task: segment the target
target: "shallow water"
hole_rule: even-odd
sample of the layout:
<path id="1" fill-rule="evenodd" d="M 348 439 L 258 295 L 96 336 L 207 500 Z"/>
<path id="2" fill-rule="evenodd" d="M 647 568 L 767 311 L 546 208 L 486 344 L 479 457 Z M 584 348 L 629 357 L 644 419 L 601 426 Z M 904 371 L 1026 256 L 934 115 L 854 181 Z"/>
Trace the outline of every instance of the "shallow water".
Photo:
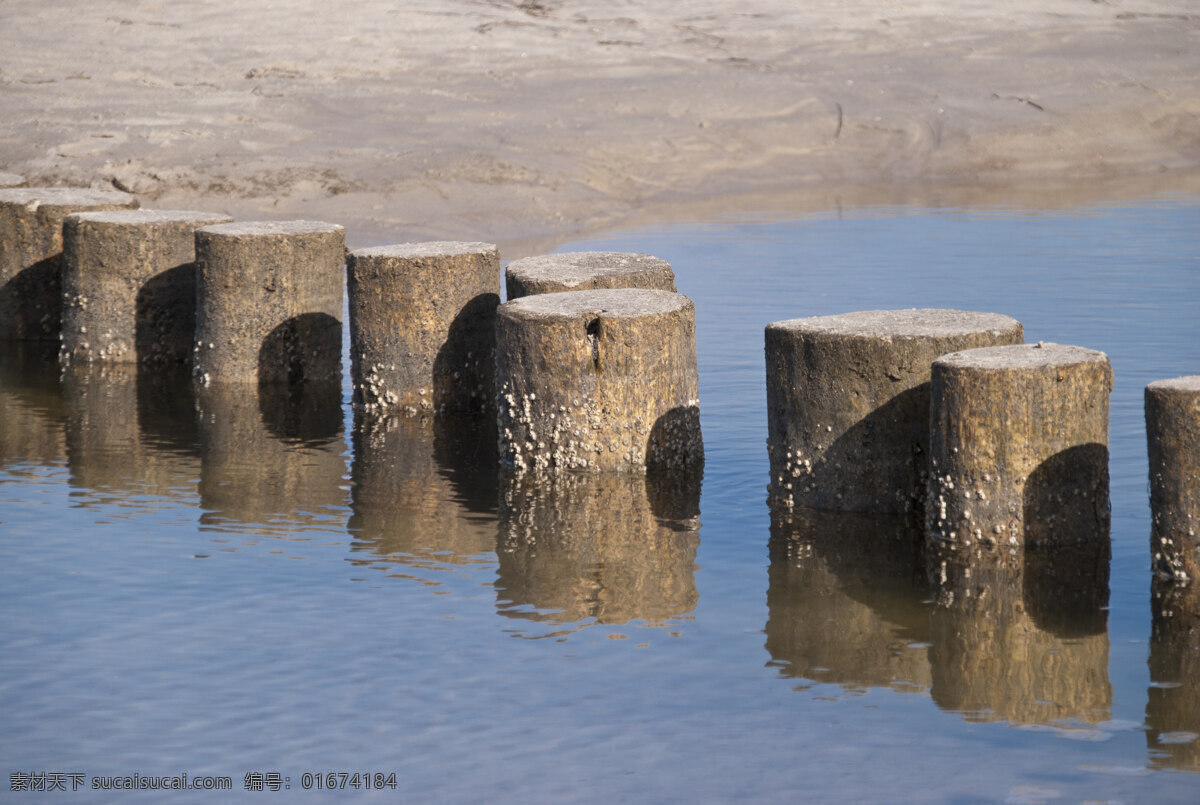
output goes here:
<path id="1" fill-rule="evenodd" d="M 863 209 L 787 222 L 745 216 L 562 245 L 561 250 L 610 249 L 649 252 L 672 262 L 680 289 L 696 301 L 706 467 L 703 485 L 581 480 L 534 489 L 497 478 L 490 434 L 460 424 L 435 430 L 356 421 L 336 397 L 295 401 L 212 393 L 193 398 L 186 382 L 80 370 L 61 376 L 47 356 L 6 348 L 0 356 L 0 757 L 12 772 L 229 776 L 240 794 L 247 772 L 280 772 L 295 799 L 341 799 L 347 792 L 301 791 L 304 772 L 395 772 L 398 792 L 414 801 L 1043 801 L 1047 799 L 1193 802 L 1200 787 L 1200 687 L 1197 637 L 1152 629 L 1143 386 L 1155 379 L 1200 372 L 1200 202 L 1162 198 L 1062 212 Z M 1111 413 L 1112 555 L 1106 609 L 1086 623 L 1008 615 L 1003 625 L 936 610 L 913 582 L 904 557 L 877 547 L 878 524 L 843 517 L 788 524 L 768 512 L 763 326 L 777 319 L 894 307 L 952 307 L 1006 313 L 1024 322 L 1027 339 L 1077 344 L 1108 352 L 1116 374 Z M 193 791 L 176 798 L 220 802 L 223 796 Z"/>

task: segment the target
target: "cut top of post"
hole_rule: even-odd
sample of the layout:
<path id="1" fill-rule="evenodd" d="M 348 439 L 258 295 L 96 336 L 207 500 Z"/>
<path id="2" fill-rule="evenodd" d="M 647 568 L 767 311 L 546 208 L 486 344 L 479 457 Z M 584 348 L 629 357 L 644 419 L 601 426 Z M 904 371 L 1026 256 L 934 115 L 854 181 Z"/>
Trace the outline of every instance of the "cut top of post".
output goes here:
<path id="1" fill-rule="evenodd" d="M 1021 324 L 1014 319 L 1001 314 L 943 309 L 910 309 L 906 310 L 874 310 L 827 316 L 803 318 L 776 322 L 768 325 L 768 329 L 787 330 L 851 337 L 895 339 L 941 338 L 963 337 L 989 331 L 997 335 L 1021 330 Z"/>
<path id="2" fill-rule="evenodd" d="M 1156 381 L 1149 384 L 1146 388 L 1147 392 L 1162 394 L 1174 394 L 1191 395 L 1200 394 L 1200 374 Z"/>
<path id="3" fill-rule="evenodd" d="M 197 232 L 208 236 L 227 237 L 286 237 L 313 234 L 327 234 L 345 230 L 341 225 L 317 221 L 291 220 L 290 221 L 236 222 L 207 226 Z"/>
<path id="4" fill-rule="evenodd" d="M 76 213 L 70 215 L 68 220 L 133 227 L 149 226 L 161 224 L 178 224 L 213 225 L 230 221 L 229 216 L 217 213 L 187 210 L 159 210 L 127 209 Z"/>
<path id="5" fill-rule="evenodd" d="M 528 295 L 580 290 L 625 288 L 639 288 L 676 292 L 673 270 L 668 262 L 650 255 L 618 252 L 575 252 L 525 258 L 512 261 L 507 267 L 507 286 L 509 298 L 513 299 Z"/>
<path id="6" fill-rule="evenodd" d="M 35 209 L 42 206 L 53 207 L 82 208 L 93 206 L 109 205 L 127 207 L 137 207 L 137 202 L 133 196 L 125 193 L 114 191 L 93 190 L 84 188 L 35 187 L 33 188 L 14 188 L 0 189 L 0 204 L 19 204 Z"/>
<path id="7" fill-rule="evenodd" d="M 520 298 L 506 303 L 499 308 L 502 316 L 519 316 L 526 319 L 567 319 L 588 316 L 623 319 L 634 319 L 688 310 L 694 307 L 692 301 L 686 296 L 668 291 L 639 289 L 603 289 L 595 290 L 540 294 Z"/>
<path id="8" fill-rule="evenodd" d="M 494 244 L 479 242 L 436 241 L 431 242 L 407 243 L 364 248 L 355 250 L 355 256 L 361 258 L 391 258 L 407 260 L 452 257 L 478 254 L 484 252 L 496 252 L 497 248 Z"/>
<path id="9" fill-rule="evenodd" d="M 945 370 L 953 370 L 1005 372 L 1025 372 L 1043 370 L 1054 370 L 1089 364 L 1108 364 L 1108 357 L 1102 352 L 1081 347 L 1043 342 L 1032 344 L 1008 345 L 973 349 L 947 354 L 938 359 L 934 364 Z M 1109 377 L 1111 387 L 1111 371 Z"/>

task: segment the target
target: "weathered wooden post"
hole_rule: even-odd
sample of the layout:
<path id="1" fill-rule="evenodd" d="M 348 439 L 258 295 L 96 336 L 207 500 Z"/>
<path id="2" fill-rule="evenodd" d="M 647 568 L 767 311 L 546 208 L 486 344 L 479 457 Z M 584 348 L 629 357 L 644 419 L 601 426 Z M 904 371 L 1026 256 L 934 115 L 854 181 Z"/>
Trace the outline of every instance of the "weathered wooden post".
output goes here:
<path id="1" fill-rule="evenodd" d="M 339 382 L 341 377 L 342 309 L 345 255 L 343 226 L 319 222 L 292 221 L 219 224 L 196 229 L 197 306 L 194 366 L 200 384 L 316 381 Z"/>
<path id="2" fill-rule="evenodd" d="M 765 336 L 771 499 L 782 504 L 829 510 L 892 513 L 920 510 L 927 473 L 930 364 L 942 354 L 975 347 L 1019 343 L 1024 339 L 1021 323 L 999 314 L 933 309 L 871 311 L 782 321 L 767 325 Z"/>
<path id="3" fill-rule="evenodd" d="M 942 573 L 936 562 L 1019 569 L 1025 564 L 1027 551 L 1050 551 L 1078 545 L 1106 544 L 1109 538 L 1108 416 L 1113 376 L 1107 356 L 1095 350 L 1040 343 L 966 350 L 941 357 L 932 364 L 930 457 L 931 473 L 926 513 L 927 542 L 935 574 Z"/>
<path id="4" fill-rule="evenodd" d="M 126 193 L 69 188 L 13 188 L 0 190 L 0 340 L 58 340 L 61 332 L 62 306 L 62 280 L 63 220 L 67 215 L 78 212 L 137 208 L 138 201 Z"/>
<path id="5" fill-rule="evenodd" d="M 60 359 L 65 363 L 80 361 L 161 363 L 190 361 L 194 344 L 196 300 L 195 231 L 198 227 L 231 221 L 230 217 L 213 213 L 186 211 L 120 210 L 69 214 L 63 224 L 63 327 Z"/>
<path id="6" fill-rule="evenodd" d="M 644 471 L 648 468 L 680 468 L 699 465 L 704 458 L 700 429 L 693 303 L 687 297 L 665 291 L 624 289 L 584 291 L 534 295 L 505 303 L 499 307 L 497 357 L 497 405 L 501 462 L 519 471 L 565 469 Z"/>
<path id="7" fill-rule="evenodd" d="M 495 245 L 482 243 L 432 242 L 359 249 L 350 253 L 347 267 L 351 348 L 351 363 L 355 406 L 370 410 L 392 410 L 409 415 L 492 409 L 495 392 L 495 324 L 500 288 L 499 256 Z"/>
<path id="8" fill-rule="evenodd" d="M 668 262 L 649 255 L 617 252 L 577 252 L 529 257 L 512 261 L 506 268 L 506 292 L 509 300 L 535 294 L 602 289 L 627 288 L 655 289 L 675 292 L 674 274 Z"/>
<path id="9" fill-rule="evenodd" d="M 1200 581 L 1200 374 L 1153 382 L 1145 388 L 1145 414 L 1148 440 L 1153 567 L 1158 575 L 1178 581 L 1195 583 Z"/>

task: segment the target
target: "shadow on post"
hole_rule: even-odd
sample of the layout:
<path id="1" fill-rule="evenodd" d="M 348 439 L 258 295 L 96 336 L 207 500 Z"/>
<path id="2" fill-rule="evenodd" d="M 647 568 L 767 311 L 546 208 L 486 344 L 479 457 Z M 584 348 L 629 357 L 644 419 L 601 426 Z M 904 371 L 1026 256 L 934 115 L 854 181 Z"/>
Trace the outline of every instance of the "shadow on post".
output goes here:
<path id="1" fill-rule="evenodd" d="M 139 363 L 157 366 L 177 362 L 186 362 L 190 360 L 194 343 L 196 319 L 196 266 L 194 261 L 170 268 L 146 280 L 139 289 L 135 301 L 135 350 Z"/>
<path id="2" fill-rule="evenodd" d="M 695 405 L 673 407 L 655 420 L 647 437 L 646 456 L 646 466 L 651 473 L 661 477 L 669 475 L 698 476 L 702 474 L 704 462 L 704 449 L 700 423 L 699 407 Z"/>
<path id="3" fill-rule="evenodd" d="M 7 318 L 2 328 L 8 339 L 59 341 L 62 324 L 62 256 L 61 252 L 33 263 L 15 273 L 0 288 L 0 311 Z"/>
<path id="4" fill-rule="evenodd" d="M 897 394 L 856 422 L 824 449 L 815 461 L 809 456 L 779 454 L 779 448 L 772 451 L 771 499 L 779 501 L 794 499 L 797 504 L 824 510 L 857 511 L 899 514 L 922 511 L 928 470 L 930 383 L 926 382 Z M 823 430 L 830 423 L 802 421 L 785 423 L 786 429 L 801 428 L 813 433 Z M 786 443 L 800 441 L 789 436 Z"/>
<path id="5" fill-rule="evenodd" d="M 1042 461 L 1027 479 L 1024 491 L 1023 529 L 1027 551 L 1044 547 L 1085 545 L 1099 541 L 1108 543 L 1110 528 L 1108 449 L 1105 445 L 1093 443 L 1070 447 Z"/>
<path id="6" fill-rule="evenodd" d="M 326 313 L 313 312 L 291 317 L 278 325 L 268 333 L 260 347 L 258 357 L 258 379 L 260 384 L 290 383 L 295 384 L 306 381 L 321 381 L 341 379 L 341 347 L 342 325 L 338 319 Z"/>
<path id="7" fill-rule="evenodd" d="M 432 386 L 434 412 L 489 412 L 494 410 L 495 378 L 495 349 L 497 308 L 500 302 L 499 294 L 476 295 L 457 314 L 447 330 L 445 342 L 439 347 L 433 362 Z"/>

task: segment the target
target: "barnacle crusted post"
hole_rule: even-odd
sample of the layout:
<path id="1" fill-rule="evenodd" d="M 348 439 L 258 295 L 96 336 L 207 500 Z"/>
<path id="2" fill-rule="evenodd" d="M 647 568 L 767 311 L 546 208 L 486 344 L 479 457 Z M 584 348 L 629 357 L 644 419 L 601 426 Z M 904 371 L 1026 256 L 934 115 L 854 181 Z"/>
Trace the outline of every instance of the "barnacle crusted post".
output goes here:
<path id="1" fill-rule="evenodd" d="M 64 220 L 63 306 L 62 361 L 137 362 L 150 364 L 191 360 L 196 312 L 195 229 L 232 220 L 227 216 L 207 212 L 174 211 L 117 210 L 71 214 Z"/>
<path id="2" fill-rule="evenodd" d="M 57 340 L 61 333 L 63 221 L 67 215 L 78 212 L 137 208 L 138 201 L 126 193 L 70 188 L 36 188 L 0 189 L 0 340 Z"/>
<path id="3" fill-rule="evenodd" d="M 519 471 L 561 469 L 644 471 L 649 468 L 681 468 L 698 466 L 702 460 L 693 302 L 685 296 L 661 290 L 622 289 L 540 294 L 511 301 L 499 307 L 497 338 L 497 416 L 501 461 Z"/>
<path id="4" fill-rule="evenodd" d="M 1020 322 L 1000 314 L 934 309 L 868 311 L 776 322 L 767 326 L 765 336 L 771 499 L 784 505 L 835 511 L 898 513 L 921 508 L 927 471 L 930 363 L 941 355 L 963 349 L 1021 342 L 1024 334 Z"/>
<path id="5" fill-rule="evenodd" d="M 337 381 L 341 378 L 342 308 L 345 257 L 344 230 L 340 225 L 306 221 L 230 223 L 204 227 L 196 230 L 197 306 L 194 370 L 200 384 L 223 383 Z"/>
<path id="6" fill-rule="evenodd" d="M 1181 582 L 1196 582 L 1200 577 L 1200 374 L 1153 382 L 1145 388 L 1145 414 L 1148 439 L 1153 565 L 1157 575 Z"/>
<path id="7" fill-rule="evenodd" d="M 1108 418 L 1113 375 L 1106 355 L 1095 350 L 1039 342 L 1033 345 L 1017 345 L 968 350 L 943 356 L 932 365 L 930 445 L 931 474 L 926 512 L 927 545 L 931 572 L 942 577 L 956 566 L 1020 569 L 1036 554 L 1109 541 Z"/>
<path id="8" fill-rule="evenodd" d="M 363 410 L 381 412 L 390 411 L 409 415 L 490 410 L 495 394 L 495 317 L 500 298 L 500 270 L 497 246 L 486 243 L 429 242 L 367 248 L 350 252 L 347 268 L 354 405 Z"/>

